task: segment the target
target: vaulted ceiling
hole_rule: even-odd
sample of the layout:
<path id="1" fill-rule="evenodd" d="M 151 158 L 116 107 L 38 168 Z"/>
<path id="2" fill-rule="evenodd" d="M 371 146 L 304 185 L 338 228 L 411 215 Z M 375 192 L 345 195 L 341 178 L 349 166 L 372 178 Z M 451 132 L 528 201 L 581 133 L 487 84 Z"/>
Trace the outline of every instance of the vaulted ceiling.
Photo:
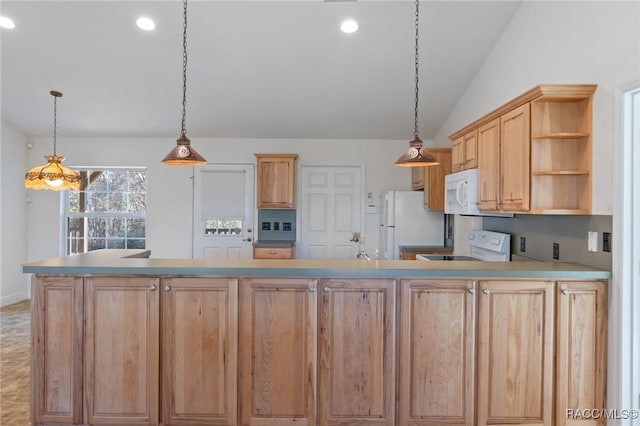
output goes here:
<path id="1" fill-rule="evenodd" d="M 323 1 L 319 0 L 275 1 L 191 1 L 188 6 L 187 132 L 190 137 L 255 138 L 386 139 L 410 139 L 413 133 L 415 8 L 414 1 Z M 52 89 L 65 94 L 58 102 L 58 134 L 62 136 L 178 136 L 180 129 L 182 94 L 182 1 L 1 1 L 0 14 L 10 17 L 17 25 L 13 30 L 1 29 L 1 85 L 2 119 L 30 135 L 46 135 L 52 133 Z M 519 8 L 520 1 L 421 1 L 420 6 L 420 87 L 419 124 L 421 139 L 432 139 Z M 134 24 L 138 16 L 148 16 L 156 21 L 156 29 L 145 33 Z M 358 20 L 359 31 L 345 35 L 338 28 L 345 18 Z"/>

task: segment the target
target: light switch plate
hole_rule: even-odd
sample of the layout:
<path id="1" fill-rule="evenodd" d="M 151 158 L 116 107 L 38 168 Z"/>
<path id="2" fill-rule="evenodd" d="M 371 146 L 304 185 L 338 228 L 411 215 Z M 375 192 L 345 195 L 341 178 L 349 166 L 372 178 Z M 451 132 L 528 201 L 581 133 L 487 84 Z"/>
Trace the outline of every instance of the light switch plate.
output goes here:
<path id="1" fill-rule="evenodd" d="M 598 250 L 598 232 L 590 232 L 592 231 L 588 232 L 588 251 L 591 252 L 597 252 Z"/>

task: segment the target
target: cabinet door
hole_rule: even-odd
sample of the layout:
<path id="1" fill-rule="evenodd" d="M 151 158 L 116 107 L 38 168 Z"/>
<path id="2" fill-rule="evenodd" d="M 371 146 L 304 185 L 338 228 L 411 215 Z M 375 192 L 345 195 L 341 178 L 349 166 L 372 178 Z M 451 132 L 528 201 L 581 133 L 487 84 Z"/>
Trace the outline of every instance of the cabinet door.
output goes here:
<path id="1" fill-rule="evenodd" d="M 474 282 L 456 281 L 403 280 L 401 284 L 399 352 L 399 424 L 415 426 L 456 425 L 472 426 L 474 422 L 475 352 L 475 288 Z"/>
<path id="2" fill-rule="evenodd" d="M 295 208 L 294 194 L 295 182 L 295 159 L 297 155 L 282 156 L 262 155 L 257 155 L 258 159 L 257 164 L 258 171 L 257 176 L 257 204 L 258 208 Z"/>
<path id="3" fill-rule="evenodd" d="M 319 425 L 394 425 L 395 373 L 395 301 L 394 280 L 363 279 L 359 280 L 321 280 L 322 292 L 320 316 Z"/>
<path id="4" fill-rule="evenodd" d="M 499 204 L 500 184 L 500 117 L 480 127 L 478 131 L 478 147 L 482 154 L 478 157 L 478 208 L 483 211 L 498 211 L 500 207 Z"/>
<path id="5" fill-rule="evenodd" d="M 604 410 L 605 406 L 606 332 L 607 300 L 607 291 L 605 282 L 597 281 L 593 282 L 558 282 L 558 305 L 556 384 L 556 426 L 573 425 L 605 425 L 605 415 L 597 419 L 581 417 L 579 410 L 594 409 Z"/>
<path id="6" fill-rule="evenodd" d="M 437 160 L 439 164 L 435 166 L 424 167 L 424 205 L 426 210 L 435 211 L 444 211 L 445 176 L 451 173 L 452 169 L 451 163 L 452 159 L 451 149 L 447 148 L 438 148 L 429 150 Z"/>
<path id="7" fill-rule="evenodd" d="M 426 167 L 411 167 L 411 185 L 413 190 L 423 189 L 425 185 L 425 175 Z"/>
<path id="8" fill-rule="evenodd" d="M 465 163 L 464 136 L 452 141 L 452 171 L 456 172 L 464 170 Z"/>
<path id="9" fill-rule="evenodd" d="M 85 279 L 85 312 L 86 318 L 85 341 L 85 424 L 139 424 L 158 425 L 159 375 L 159 279 L 138 277 L 94 277 Z"/>
<path id="10" fill-rule="evenodd" d="M 236 279 L 214 278 L 171 278 L 162 280 L 163 329 L 162 334 L 162 366 L 163 388 L 162 395 L 163 419 L 164 425 L 237 425 L 237 344 L 238 284 Z"/>
<path id="11" fill-rule="evenodd" d="M 552 425 L 553 389 L 552 377 L 554 373 L 553 360 L 554 304 L 553 282 L 531 281 L 481 281 L 479 285 L 478 349 L 477 425 L 510 425 L 515 424 L 540 425 Z"/>
<path id="12" fill-rule="evenodd" d="M 501 118 L 501 162 L 500 167 L 502 176 L 501 181 L 501 194 L 502 210 L 515 212 L 522 211 L 529 211 L 530 207 L 530 105 L 526 104 L 505 114 Z"/>
<path id="13" fill-rule="evenodd" d="M 31 370 L 32 390 L 32 419 L 35 424 L 78 424 L 82 423 L 82 338 L 83 316 L 83 279 L 78 277 L 46 277 L 36 276 L 33 281 L 32 322 L 31 326 L 32 350 Z"/>
<path id="14" fill-rule="evenodd" d="M 464 137 L 464 169 L 468 169 L 477 167 L 478 163 L 478 142 L 477 138 L 478 134 L 477 129 L 467 133 Z"/>
<path id="15" fill-rule="evenodd" d="M 291 425 L 314 426 L 316 421 L 317 385 L 317 310 L 316 281 L 305 279 L 267 279 L 253 278 L 240 281 L 240 387 L 240 425 Z"/>

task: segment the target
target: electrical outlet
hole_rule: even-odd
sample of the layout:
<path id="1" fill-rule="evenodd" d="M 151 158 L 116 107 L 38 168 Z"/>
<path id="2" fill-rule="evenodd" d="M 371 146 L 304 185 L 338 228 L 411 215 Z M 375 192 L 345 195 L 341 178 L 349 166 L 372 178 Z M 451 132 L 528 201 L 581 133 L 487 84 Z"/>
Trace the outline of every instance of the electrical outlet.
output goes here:
<path id="1" fill-rule="evenodd" d="M 526 238 L 524 237 L 520 237 L 519 241 L 520 243 L 520 252 L 526 252 Z"/>
<path id="2" fill-rule="evenodd" d="M 559 244 L 557 243 L 553 243 L 553 259 L 555 260 L 559 260 Z"/>
<path id="3" fill-rule="evenodd" d="M 588 231 L 588 251 L 591 252 L 597 252 L 598 250 L 598 232 L 594 232 L 590 231 L 589 233 Z"/>
<path id="4" fill-rule="evenodd" d="M 605 232 L 603 232 L 603 249 L 602 247 L 603 252 L 611 252 L 611 233 Z"/>

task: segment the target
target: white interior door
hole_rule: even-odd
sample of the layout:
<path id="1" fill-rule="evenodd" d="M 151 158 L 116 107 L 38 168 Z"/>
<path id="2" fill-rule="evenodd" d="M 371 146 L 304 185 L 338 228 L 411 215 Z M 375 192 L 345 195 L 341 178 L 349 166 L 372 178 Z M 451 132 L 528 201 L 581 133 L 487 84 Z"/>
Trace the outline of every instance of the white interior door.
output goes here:
<path id="1" fill-rule="evenodd" d="M 330 259 L 340 259 L 355 258 L 359 244 L 351 241 L 354 232 L 361 233 L 362 211 L 362 186 L 361 167 L 357 166 L 302 166 L 300 183 L 300 219 L 298 225 L 300 231 L 297 256 L 301 258 Z"/>
<path id="2" fill-rule="evenodd" d="M 209 164 L 195 169 L 194 178 L 194 217 L 193 258 L 206 258 L 223 260 L 230 259 L 252 259 L 252 241 L 254 237 L 254 166 L 249 164 L 235 164 L 215 165 Z"/>

